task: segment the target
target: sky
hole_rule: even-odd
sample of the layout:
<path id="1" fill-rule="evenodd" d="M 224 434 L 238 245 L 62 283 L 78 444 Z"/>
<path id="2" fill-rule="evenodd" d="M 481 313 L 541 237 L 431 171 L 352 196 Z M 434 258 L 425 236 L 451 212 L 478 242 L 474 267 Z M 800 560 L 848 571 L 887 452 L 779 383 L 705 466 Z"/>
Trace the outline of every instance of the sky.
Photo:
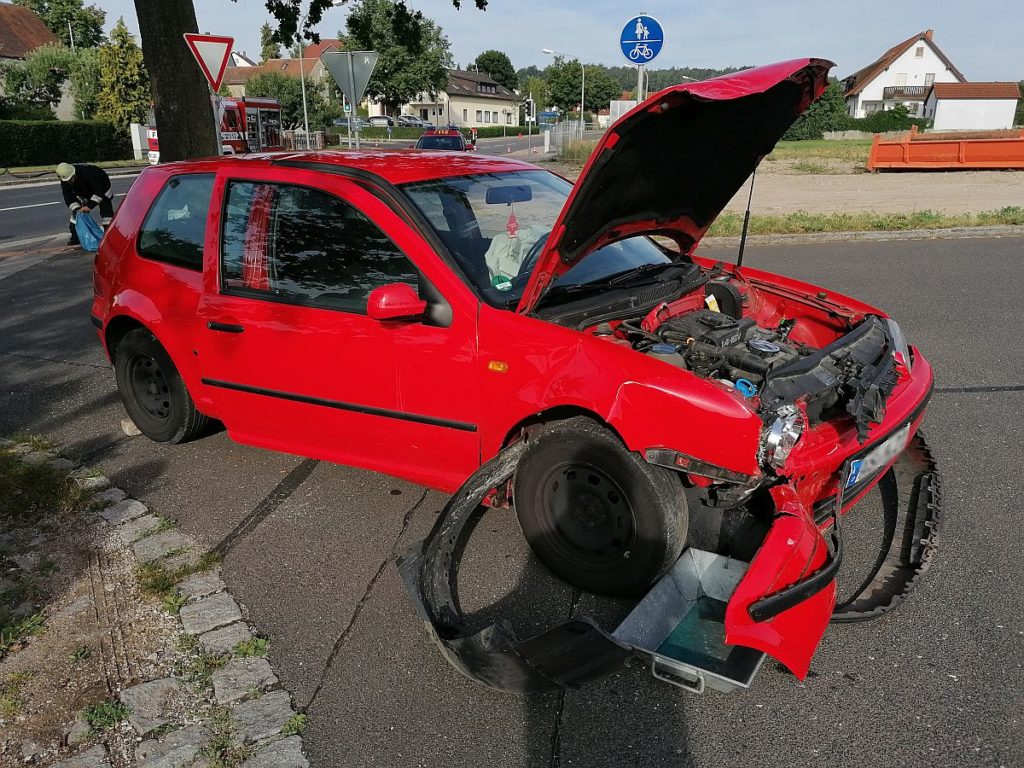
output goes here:
<path id="1" fill-rule="evenodd" d="M 891 46 L 925 29 L 934 28 L 936 43 L 969 80 L 1024 80 L 1024 60 L 1020 35 L 1024 25 L 1024 3 L 1019 0 L 989 0 L 973 5 L 953 0 L 907 3 L 871 0 L 838 3 L 803 0 L 745 0 L 690 2 L 647 0 L 631 9 L 616 0 L 490 0 L 487 11 L 476 10 L 473 0 L 463 0 L 461 10 L 455 10 L 449 0 L 408 0 L 408 4 L 437 21 L 449 36 L 455 61 L 464 66 L 489 47 L 506 52 L 517 69 L 530 65 L 545 66 L 552 58 L 540 51 L 547 47 L 588 62 L 617 66 L 628 62 L 620 54 L 617 39 L 623 24 L 634 14 L 645 12 L 660 20 L 665 30 L 665 46 L 651 68 L 678 66 L 720 67 L 762 64 L 805 56 L 828 58 L 838 64 L 832 74 L 843 77 L 872 62 Z M 263 0 L 194 0 L 201 31 L 235 36 L 235 50 L 247 51 L 252 59 L 259 59 L 259 27 L 270 18 Z M 138 31 L 133 0 L 85 0 L 106 10 L 108 31 L 122 14 L 130 29 Z M 344 27 L 346 8 L 329 9 L 317 31 L 332 38 Z"/>

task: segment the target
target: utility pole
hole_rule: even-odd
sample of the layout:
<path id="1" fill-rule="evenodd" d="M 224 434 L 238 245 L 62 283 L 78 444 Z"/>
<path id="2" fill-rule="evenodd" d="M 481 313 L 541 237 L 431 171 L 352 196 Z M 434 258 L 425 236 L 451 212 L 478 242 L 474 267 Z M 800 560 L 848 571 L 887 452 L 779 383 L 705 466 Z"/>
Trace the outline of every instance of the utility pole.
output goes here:
<path id="1" fill-rule="evenodd" d="M 305 139 L 305 149 L 310 149 L 309 138 L 309 129 L 305 79 L 304 74 L 304 54 L 301 35 L 297 33 L 298 50 L 303 107 L 304 125 Z"/>

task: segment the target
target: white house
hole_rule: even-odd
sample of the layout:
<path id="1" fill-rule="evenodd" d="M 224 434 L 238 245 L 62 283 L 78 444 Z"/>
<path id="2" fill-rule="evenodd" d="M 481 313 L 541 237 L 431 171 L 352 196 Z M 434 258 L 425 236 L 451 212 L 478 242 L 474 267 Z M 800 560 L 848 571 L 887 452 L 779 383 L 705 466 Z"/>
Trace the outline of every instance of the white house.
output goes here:
<path id="1" fill-rule="evenodd" d="M 902 42 L 890 49 L 877 60 L 844 79 L 844 96 L 849 116 L 859 118 L 903 104 L 912 116 L 925 117 L 924 103 L 933 83 L 965 83 L 966 78 L 933 41 L 933 30 L 929 29 Z"/>
<path id="2" fill-rule="evenodd" d="M 484 73 L 449 69 L 448 87 L 434 98 L 429 94 L 421 94 L 404 108 L 403 112 L 414 115 L 440 126 L 449 124 L 464 128 L 494 126 L 516 127 L 520 125 L 520 99 L 518 95 L 495 81 Z"/>
<path id="3" fill-rule="evenodd" d="M 1019 85 L 1014 82 L 973 82 L 969 83 L 936 83 L 930 90 L 925 102 L 925 116 L 931 119 L 935 130 L 983 130 L 1008 129 L 1013 127 L 1017 102 L 1020 97 Z"/>

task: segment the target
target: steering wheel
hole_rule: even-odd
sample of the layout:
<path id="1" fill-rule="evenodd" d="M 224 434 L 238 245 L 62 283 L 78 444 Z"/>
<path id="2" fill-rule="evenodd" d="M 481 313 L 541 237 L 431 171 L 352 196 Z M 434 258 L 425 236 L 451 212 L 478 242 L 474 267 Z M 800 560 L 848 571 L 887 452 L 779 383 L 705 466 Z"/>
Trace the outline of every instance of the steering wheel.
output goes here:
<path id="1" fill-rule="evenodd" d="M 549 231 L 537 239 L 528 252 L 525 258 L 521 263 L 517 275 L 511 280 L 513 290 L 525 287 L 537 263 L 539 256 L 551 233 Z"/>

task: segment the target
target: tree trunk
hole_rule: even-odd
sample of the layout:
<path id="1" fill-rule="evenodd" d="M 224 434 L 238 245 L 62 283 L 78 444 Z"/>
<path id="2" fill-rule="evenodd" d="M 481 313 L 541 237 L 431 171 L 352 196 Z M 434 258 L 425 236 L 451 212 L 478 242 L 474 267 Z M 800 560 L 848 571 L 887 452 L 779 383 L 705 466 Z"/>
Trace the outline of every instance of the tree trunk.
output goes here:
<path id="1" fill-rule="evenodd" d="M 160 152 L 162 162 L 217 155 L 219 151 L 218 131 L 215 125 L 209 86 L 183 37 L 183 33 L 196 33 L 198 27 L 192 0 L 135 0 L 145 64 L 150 77 Z"/>

